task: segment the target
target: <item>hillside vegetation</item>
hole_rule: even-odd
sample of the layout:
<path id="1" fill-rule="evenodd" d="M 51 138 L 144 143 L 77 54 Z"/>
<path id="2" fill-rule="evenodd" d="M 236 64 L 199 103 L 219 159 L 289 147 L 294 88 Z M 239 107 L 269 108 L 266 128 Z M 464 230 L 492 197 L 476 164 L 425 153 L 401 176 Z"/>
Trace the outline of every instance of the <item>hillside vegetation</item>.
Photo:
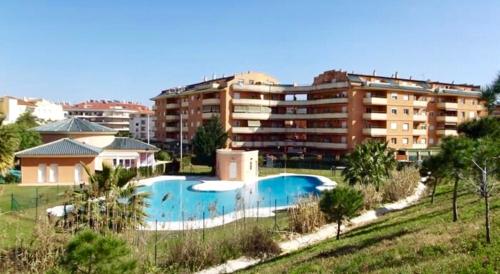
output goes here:
<path id="1" fill-rule="evenodd" d="M 419 203 L 401 211 L 385 215 L 373 223 L 355 229 L 343 235 L 339 241 L 332 239 L 293 253 L 279 257 L 242 271 L 244 273 L 357 273 L 361 272 L 384 273 L 498 273 L 500 269 L 500 200 L 497 196 L 491 198 L 492 241 L 489 245 L 485 243 L 484 220 L 484 206 L 478 195 L 471 193 L 469 189 L 462 188 L 459 197 L 459 221 L 453 224 L 451 208 L 452 187 L 448 185 L 439 186 L 434 205 L 430 204 L 430 198 L 423 198 Z"/>

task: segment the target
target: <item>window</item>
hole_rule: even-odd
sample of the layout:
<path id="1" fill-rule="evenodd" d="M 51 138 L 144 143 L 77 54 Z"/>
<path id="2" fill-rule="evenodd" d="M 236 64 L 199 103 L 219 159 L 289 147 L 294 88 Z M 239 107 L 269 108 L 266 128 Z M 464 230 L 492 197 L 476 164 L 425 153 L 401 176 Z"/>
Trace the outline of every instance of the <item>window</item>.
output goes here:
<path id="1" fill-rule="evenodd" d="M 397 113 L 397 109 L 396 108 L 392 108 L 391 111 L 392 114 L 396 115 Z"/>
<path id="2" fill-rule="evenodd" d="M 405 95 L 407 94 L 403 95 L 403 100 L 404 100 L 408 101 L 409 99 L 409 95 Z"/>
<path id="3" fill-rule="evenodd" d="M 434 129 L 434 125 L 429 125 L 429 130 L 433 131 Z"/>
<path id="4" fill-rule="evenodd" d="M 462 116 L 462 118 L 465 118 L 465 112 L 461 112 Z"/>
<path id="5" fill-rule="evenodd" d="M 402 140 L 402 144 L 408 144 L 408 138 L 403 138 Z"/>
<path id="6" fill-rule="evenodd" d="M 475 112 L 474 111 L 470 111 L 469 114 L 469 118 L 472 118 L 470 119 L 475 118 Z M 465 112 L 464 113 L 465 115 Z"/>
<path id="7" fill-rule="evenodd" d="M 397 128 L 397 123 L 395 122 L 391 122 L 391 129 L 396 130 Z"/>
<path id="8" fill-rule="evenodd" d="M 252 85 L 254 84 L 254 80 L 249 80 L 249 84 Z"/>
<path id="9" fill-rule="evenodd" d="M 429 114 L 430 117 L 433 117 L 434 116 L 434 112 L 432 111 L 430 111 Z"/>
<path id="10" fill-rule="evenodd" d="M 421 138 L 420 143 L 421 144 L 426 144 L 426 138 Z"/>
<path id="11" fill-rule="evenodd" d="M 45 182 L 46 174 L 46 164 L 39 164 L 38 167 L 37 181 L 38 183 L 42 183 Z"/>
<path id="12" fill-rule="evenodd" d="M 395 138 L 391 138 L 391 144 L 397 144 L 397 139 Z"/>
<path id="13" fill-rule="evenodd" d="M 409 115 L 409 109 L 405 108 L 404 109 L 404 113 L 405 115 Z"/>
<path id="14" fill-rule="evenodd" d="M 429 138 L 429 144 L 434 144 L 434 139 L 433 138 Z"/>
<path id="15" fill-rule="evenodd" d="M 408 131 L 409 129 L 409 124 L 408 123 L 404 123 L 403 126 L 403 130 Z"/>
<path id="16" fill-rule="evenodd" d="M 233 97 L 235 98 L 233 99 L 240 99 L 240 93 L 234 93 Z"/>
<path id="17" fill-rule="evenodd" d="M 392 99 L 397 100 L 398 96 L 397 97 L 397 93 L 392 93 L 391 96 Z"/>

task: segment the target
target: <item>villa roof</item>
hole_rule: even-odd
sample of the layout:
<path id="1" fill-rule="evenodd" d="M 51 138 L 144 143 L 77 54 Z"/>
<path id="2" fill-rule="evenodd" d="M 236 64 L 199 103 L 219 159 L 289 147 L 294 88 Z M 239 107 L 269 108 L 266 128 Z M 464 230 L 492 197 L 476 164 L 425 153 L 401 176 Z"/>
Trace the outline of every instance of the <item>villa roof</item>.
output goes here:
<path id="1" fill-rule="evenodd" d="M 105 147 L 105 149 L 110 150 L 148 150 L 155 151 L 159 150 L 157 147 L 146 143 L 139 140 L 127 137 L 115 137 L 113 142 L 109 145 Z"/>
<path id="2" fill-rule="evenodd" d="M 86 155 L 91 156 L 97 156 L 102 150 L 102 149 L 85 144 L 68 138 L 64 138 L 45 144 L 21 151 L 16 153 L 15 156 L 19 157 L 40 156 L 82 156 Z"/>
<path id="3" fill-rule="evenodd" d="M 116 130 L 110 128 L 96 123 L 90 122 L 86 120 L 75 117 L 35 127 L 34 130 L 40 132 L 63 133 L 81 133 L 86 132 L 86 133 L 90 132 L 97 133 L 116 133 Z"/>

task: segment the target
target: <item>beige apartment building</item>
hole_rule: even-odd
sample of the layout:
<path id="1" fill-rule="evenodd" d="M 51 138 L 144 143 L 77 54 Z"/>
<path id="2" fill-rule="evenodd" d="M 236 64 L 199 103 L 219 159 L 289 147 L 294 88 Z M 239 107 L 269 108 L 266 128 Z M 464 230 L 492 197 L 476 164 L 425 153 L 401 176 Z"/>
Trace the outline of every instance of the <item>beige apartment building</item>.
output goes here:
<path id="1" fill-rule="evenodd" d="M 313 155 L 320 157 L 337 158 L 347 153 L 366 139 L 377 139 L 388 142 L 397 152 L 397 158 L 401 160 L 415 160 L 428 153 L 446 136 L 457 134 L 457 125 L 464 121 L 486 115 L 487 111 L 480 100 L 479 86 L 409 79 L 349 73 L 333 70 L 322 73 L 314 78 L 312 85 L 303 86 L 278 84 L 277 79 L 262 73 L 251 72 L 205 81 L 180 88 L 165 90 L 155 97 L 156 135 L 157 139 L 173 148 L 179 145 L 182 130 L 183 144 L 189 146 L 197 127 L 214 115 L 219 116 L 229 135 L 228 148 L 248 150 L 257 149 L 265 154 L 278 154 L 287 153 Z"/>

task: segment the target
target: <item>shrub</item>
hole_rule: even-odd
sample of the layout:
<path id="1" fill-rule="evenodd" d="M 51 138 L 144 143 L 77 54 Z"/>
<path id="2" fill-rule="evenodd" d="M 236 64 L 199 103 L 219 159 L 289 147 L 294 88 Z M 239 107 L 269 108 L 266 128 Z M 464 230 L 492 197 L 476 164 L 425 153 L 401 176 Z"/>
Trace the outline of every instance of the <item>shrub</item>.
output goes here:
<path id="1" fill-rule="evenodd" d="M 168 161 L 172 159 L 171 154 L 167 151 L 162 150 L 155 153 L 155 159 L 161 161 Z"/>
<path id="2" fill-rule="evenodd" d="M 288 211 L 289 227 L 291 231 L 299 233 L 309 233 L 321 226 L 325 223 L 325 218 L 319 207 L 319 198 L 316 196 L 308 196 L 310 197 L 300 198 L 295 206 L 289 208 Z"/>
<path id="3" fill-rule="evenodd" d="M 278 244 L 273 240 L 270 232 L 268 232 L 261 228 L 255 226 L 250 229 L 243 232 L 240 239 L 241 248 L 244 255 L 254 258 L 264 258 L 279 254 L 281 250 Z"/>
<path id="4" fill-rule="evenodd" d="M 89 230 L 84 230 L 76 235 L 69 243 L 66 248 L 65 256 L 61 260 L 61 267 L 72 273 L 132 273 L 135 271 L 137 264 L 135 260 L 131 258 L 131 251 L 125 241 L 118 239 L 112 235 L 101 235 Z"/>
<path id="5" fill-rule="evenodd" d="M 191 271 L 197 271 L 209 266 L 216 264 L 220 261 L 217 257 L 215 249 L 219 246 L 212 244 L 208 244 L 191 232 L 187 232 L 184 236 L 180 238 L 169 246 L 166 259 L 163 266 L 177 269 L 182 268 L 188 269 Z"/>
<path id="6" fill-rule="evenodd" d="M 383 199 L 386 201 L 396 201 L 406 197 L 414 193 L 415 189 L 420 181 L 420 174 L 418 169 L 412 166 L 407 166 L 409 167 L 405 167 L 399 171 L 393 171 L 389 180 L 383 187 Z"/>
<path id="7" fill-rule="evenodd" d="M 367 210 L 372 209 L 378 206 L 383 200 L 383 195 L 382 193 L 377 191 L 374 185 L 361 185 L 357 184 L 356 186 L 355 184 L 355 189 L 359 191 L 363 194 L 364 198 L 363 209 Z"/>

